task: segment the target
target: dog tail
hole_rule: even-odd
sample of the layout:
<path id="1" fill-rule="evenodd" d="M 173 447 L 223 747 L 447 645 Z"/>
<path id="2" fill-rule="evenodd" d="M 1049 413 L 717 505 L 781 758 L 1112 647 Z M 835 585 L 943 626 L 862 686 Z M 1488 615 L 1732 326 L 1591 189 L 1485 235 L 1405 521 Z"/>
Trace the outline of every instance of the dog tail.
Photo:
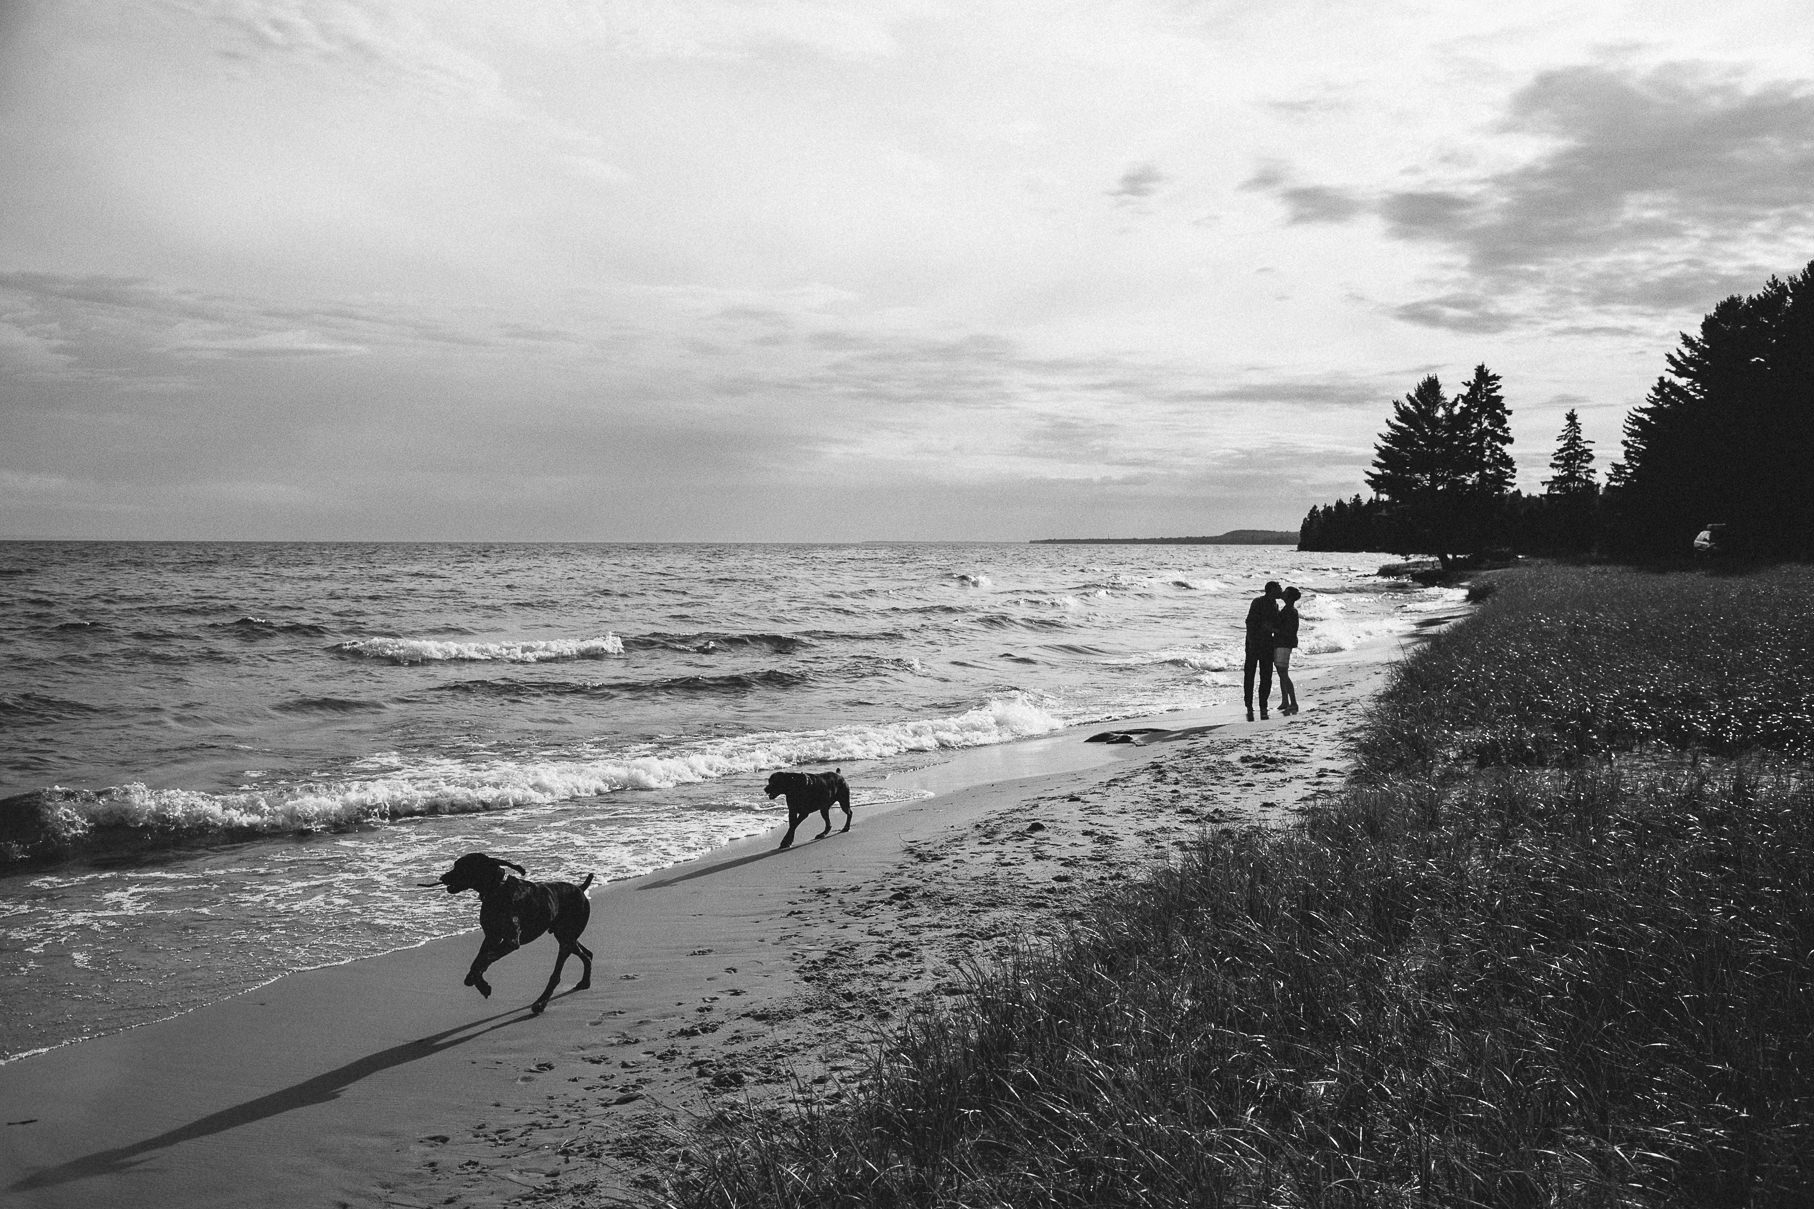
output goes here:
<path id="1" fill-rule="evenodd" d="M 595 874 L 590 871 L 579 887 L 580 892 L 584 892 L 592 884 Z"/>

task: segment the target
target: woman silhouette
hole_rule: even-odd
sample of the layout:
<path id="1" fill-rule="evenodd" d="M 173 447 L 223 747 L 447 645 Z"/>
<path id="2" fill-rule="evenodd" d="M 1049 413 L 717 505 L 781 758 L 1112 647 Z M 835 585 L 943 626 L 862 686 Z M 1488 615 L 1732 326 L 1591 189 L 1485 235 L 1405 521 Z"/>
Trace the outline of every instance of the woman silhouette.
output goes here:
<path id="1" fill-rule="evenodd" d="M 1282 596 L 1284 603 L 1276 618 L 1274 630 L 1274 660 L 1281 693 L 1279 711 L 1280 715 L 1293 715 L 1299 711 L 1293 681 L 1288 673 L 1292 652 L 1298 643 L 1299 618 L 1296 603 L 1301 597 L 1301 591 L 1293 585 L 1284 589 Z"/>

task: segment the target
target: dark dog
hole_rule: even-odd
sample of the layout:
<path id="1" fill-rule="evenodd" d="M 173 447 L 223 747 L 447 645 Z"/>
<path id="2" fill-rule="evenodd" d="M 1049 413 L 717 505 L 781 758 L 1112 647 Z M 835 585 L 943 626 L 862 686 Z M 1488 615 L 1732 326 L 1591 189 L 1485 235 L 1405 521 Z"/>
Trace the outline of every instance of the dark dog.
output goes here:
<path id="1" fill-rule="evenodd" d="M 548 1004 L 569 954 L 578 954 L 585 967 L 575 990 L 589 988 L 593 954 L 579 939 L 589 920 L 590 904 L 585 892 L 594 879 L 590 872 L 580 885 L 557 881 L 539 882 L 506 873 L 507 868 L 523 876 L 526 870 L 514 863 L 477 852 L 461 856 L 438 881 L 451 894 L 474 889 L 480 896 L 480 924 L 485 937 L 464 981 L 475 988 L 488 998 L 492 989 L 482 975 L 489 965 L 548 932 L 559 942 L 559 954 L 547 985 L 530 1010 L 539 1015 Z"/>
<path id="2" fill-rule="evenodd" d="M 849 831 L 851 823 L 850 790 L 840 770 L 818 773 L 776 772 L 771 775 L 764 791 L 770 800 L 785 795 L 789 812 L 789 827 L 779 847 L 784 850 L 792 845 L 798 825 L 816 811 L 826 822 L 824 829 L 816 838 L 822 838 L 831 832 L 830 808 L 835 803 L 841 807 L 846 819 L 840 833 Z"/>

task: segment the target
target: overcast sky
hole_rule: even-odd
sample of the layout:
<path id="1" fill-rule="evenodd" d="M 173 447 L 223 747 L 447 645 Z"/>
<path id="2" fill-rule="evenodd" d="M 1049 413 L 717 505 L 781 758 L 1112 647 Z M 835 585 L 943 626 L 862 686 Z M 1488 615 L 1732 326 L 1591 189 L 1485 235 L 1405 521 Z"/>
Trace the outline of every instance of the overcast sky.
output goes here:
<path id="1" fill-rule="evenodd" d="M 1567 409 L 1577 408 L 1602 470 L 1617 457 L 1620 425 L 1706 310 L 1814 258 L 1814 11 L 1805 0 L 1128 2 L 529 0 L 0 0 L 0 537 L 820 540 L 1158 536 L 1297 526 L 1309 506 L 1358 493 L 1392 402 L 1433 371 L 1453 392 L 1482 361 L 1504 378 L 1523 488 L 1538 491 Z"/>

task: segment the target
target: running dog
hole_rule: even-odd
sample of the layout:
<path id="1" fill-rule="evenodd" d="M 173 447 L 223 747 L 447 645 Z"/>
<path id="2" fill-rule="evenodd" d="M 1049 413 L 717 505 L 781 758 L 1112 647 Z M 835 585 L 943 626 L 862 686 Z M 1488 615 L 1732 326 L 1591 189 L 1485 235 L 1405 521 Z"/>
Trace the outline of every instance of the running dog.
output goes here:
<path id="1" fill-rule="evenodd" d="M 814 812 L 820 813 L 826 823 L 824 829 L 815 839 L 822 838 L 831 832 L 830 810 L 834 802 L 842 809 L 845 821 L 840 833 L 849 831 L 851 823 L 850 791 L 840 769 L 822 773 L 775 772 L 769 778 L 764 792 L 770 800 L 783 795 L 788 803 L 789 827 L 778 848 L 787 849 L 793 843 L 797 827 Z"/>
<path id="2" fill-rule="evenodd" d="M 464 981 L 488 998 L 492 989 L 483 976 L 488 966 L 545 933 L 552 934 L 560 946 L 553 972 L 540 997 L 531 1005 L 531 1013 L 540 1014 L 550 1000 L 568 956 L 577 953 L 585 968 L 575 990 L 589 988 L 593 954 L 579 939 L 589 920 L 590 904 L 585 892 L 594 879 L 592 873 L 579 885 L 560 881 L 538 882 L 527 879 L 524 867 L 477 851 L 460 857 L 432 886 L 440 883 L 450 895 L 473 889 L 480 896 L 480 924 L 485 937 Z"/>

